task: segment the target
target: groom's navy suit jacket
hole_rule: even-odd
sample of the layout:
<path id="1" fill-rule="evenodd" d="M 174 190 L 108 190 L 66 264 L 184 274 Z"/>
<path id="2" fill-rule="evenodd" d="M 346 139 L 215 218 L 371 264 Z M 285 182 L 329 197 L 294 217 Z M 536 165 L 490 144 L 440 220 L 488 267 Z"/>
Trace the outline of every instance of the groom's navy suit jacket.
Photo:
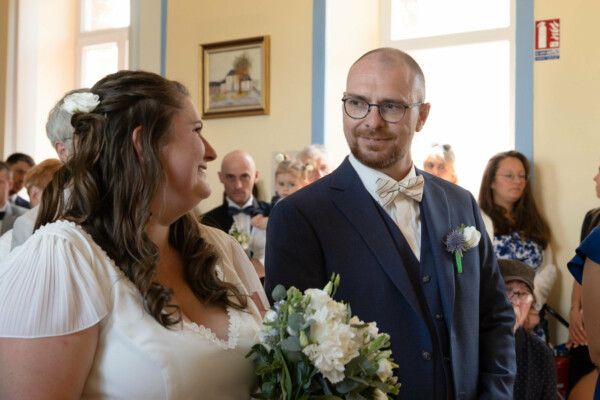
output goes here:
<path id="1" fill-rule="evenodd" d="M 268 295 L 279 282 L 287 287 L 292 285 L 302 290 L 313 287 L 322 288 L 334 272 L 341 274 L 341 283 L 335 297 L 350 304 L 353 313 L 365 322 L 376 321 L 380 331 L 391 335 L 392 356 L 399 367 L 394 371 L 402 384 L 398 398 L 421 399 L 441 398 L 474 399 L 511 399 L 516 368 L 513 331 L 514 312 L 506 297 L 504 285 L 477 204 L 468 191 L 417 169 L 424 177 L 424 195 L 419 206 L 422 232 L 420 263 L 414 256 L 396 225 L 367 191 L 347 158 L 337 170 L 282 200 L 271 211 L 267 232 L 266 271 L 266 287 Z M 444 241 L 449 232 L 462 224 L 475 227 L 481 234 L 479 245 L 465 252 L 462 258 L 462 274 L 457 272 L 455 257 L 445 249 Z M 440 365 L 445 366 L 446 374 L 440 372 Z"/>

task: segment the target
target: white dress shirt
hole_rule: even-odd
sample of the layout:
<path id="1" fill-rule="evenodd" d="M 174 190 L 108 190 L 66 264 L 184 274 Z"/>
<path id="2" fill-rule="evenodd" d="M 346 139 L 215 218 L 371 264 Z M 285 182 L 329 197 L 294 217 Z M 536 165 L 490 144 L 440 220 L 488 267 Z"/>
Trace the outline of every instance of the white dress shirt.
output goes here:
<path id="1" fill-rule="evenodd" d="M 417 259 L 420 260 L 421 235 L 421 227 L 419 207 L 418 202 L 406 196 L 399 194 L 391 203 L 383 208 L 400 229 Z M 366 166 L 356 159 L 353 154 L 349 154 L 349 159 L 350 163 L 357 173 L 366 189 L 371 195 L 380 205 L 382 204 L 377 193 L 377 179 L 382 178 L 395 180 L 387 175 L 372 168 Z M 413 163 L 409 172 L 401 181 L 407 180 L 416 176 L 416 171 Z"/>

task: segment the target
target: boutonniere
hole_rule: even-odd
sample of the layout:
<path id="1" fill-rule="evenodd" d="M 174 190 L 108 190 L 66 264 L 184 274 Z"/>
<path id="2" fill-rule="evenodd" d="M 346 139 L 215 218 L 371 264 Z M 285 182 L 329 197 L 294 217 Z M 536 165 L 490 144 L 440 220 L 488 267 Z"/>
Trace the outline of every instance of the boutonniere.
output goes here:
<path id="1" fill-rule="evenodd" d="M 241 231 L 238 227 L 236 223 L 234 222 L 231 227 L 228 233 L 235 238 L 242 247 L 246 253 L 250 256 L 248 253 L 249 253 L 249 248 L 250 236 L 243 233 Z"/>
<path id="2" fill-rule="evenodd" d="M 477 246 L 481 238 L 481 234 L 475 227 L 471 226 L 466 227 L 463 223 L 461 226 L 453 230 L 448 234 L 444 243 L 447 250 L 455 255 L 457 270 L 458 274 L 462 273 L 462 258 L 463 252 Z"/>

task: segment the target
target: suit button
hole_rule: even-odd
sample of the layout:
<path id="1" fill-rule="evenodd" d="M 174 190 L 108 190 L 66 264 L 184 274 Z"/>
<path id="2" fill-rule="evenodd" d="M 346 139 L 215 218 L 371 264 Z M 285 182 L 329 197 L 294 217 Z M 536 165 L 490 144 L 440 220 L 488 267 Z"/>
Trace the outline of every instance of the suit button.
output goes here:
<path id="1" fill-rule="evenodd" d="M 446 356 L 443 357 L 444 362 L 450 362 L 450 357 Z"/>
<path id="2" fill-rule="evenodd" d="M 422 351 L 422 360 L 426 361 L 430 361 L 432 359 L 432 355 L 431 352 L 427 351 Z"/>
<path id="3" fill-rule="evenodd" d="M 431 280 L 430 276 L 428 275 L 426 275 L 422 277 L 422 282 L 425 283 L 429 283 Z"/>
<path id="4" fill-rule="evenodd" d="M 439 321 L 442 321 L 443 319 L 443 314 L 439 313 L 436 313 L 435 315 L 435 319 Z"/>

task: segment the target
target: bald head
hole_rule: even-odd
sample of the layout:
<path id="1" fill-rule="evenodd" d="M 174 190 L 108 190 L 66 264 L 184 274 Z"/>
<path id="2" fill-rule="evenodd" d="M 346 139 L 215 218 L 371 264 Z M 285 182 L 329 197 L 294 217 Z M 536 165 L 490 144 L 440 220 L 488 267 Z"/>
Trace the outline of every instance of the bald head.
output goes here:
<path id="1" fill-rule="evenodd" d="M 252 157 L 246 152 L 242 150 L 235 150 L 225 155 L 221 164 L 221 171 L 218 172 L 219 179 L 224 186 L 226 196 L 242 208 L 252 196 L 252 190 L 258 178 L 259 173 L 256 169 L 255 163 Z"/>
<path id="2" fill-rule="evenodd" d="M 364 62 L 370 62 L 374 61 L 390 68 L 408 68 L 412 73 L 414 77 L 414 87 L 415 95 L 420 99 L 416 101 L 425 101 L 425 97 L 426 93 L 425 88 L 425 80 L 423 71 L 415 60 L 407 53 L 394 48 L 385 47 L 372 50 L 362 55 L 351 67 L 348 76 L 350 76 L 354 68 L 358 65 Z"/>

